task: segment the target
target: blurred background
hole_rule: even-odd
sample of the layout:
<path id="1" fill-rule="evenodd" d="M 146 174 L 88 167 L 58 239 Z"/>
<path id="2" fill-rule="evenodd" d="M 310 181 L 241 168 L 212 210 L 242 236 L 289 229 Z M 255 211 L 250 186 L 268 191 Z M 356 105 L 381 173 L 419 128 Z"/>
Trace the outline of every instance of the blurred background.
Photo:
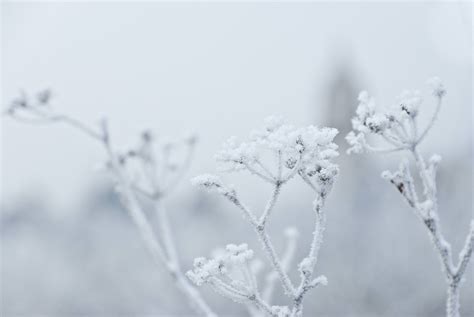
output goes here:
<path id="1" fill-rule="evenodd" d="M 445 283 L 437 256 L 423 226 L 396 191 L 379 177 L 384 169 L 395 169 L 401 156 L 346 155 L 344 136 L 349 130 L 359 91 L 367 88 L 381 107 L 391 106 L 403 89 L 421 89 L 424 99 L 421 122 L 426 122 L 435 108 L 425 80 L 434 75 L 442 78 L 449 92 L 439 118 L 422 147 L 423 154 L 439 153 L 443 156 L 439 180 L 440 218 L 446 236 L 457 255 L 465 238 L 472 213 L 472 88 L 472 2 L 375 3 L 362 1 L 350 3 L 313 2 L 197 3 L 105 2 L 67 3 L 4 2 L 1 6 L 1 43 L 2 107 L 6 107 L 22 90 L 33 92 L 50 87 L 54 92 L 53 107 L 93 125 L 106 114 L 117 146 L 133 145 L 142 129 L 152 129 L 159 138 L 176 138 L 195 131 L 200 138 L 188 175 L 167 202 L 183 267 L 189 270 L 195 257 L 210 254 L 214 248 L 230 243 L 248 242 L 256 251 L 261 248 L 236 209 L 218 197 L 193 188 L 187 179 L 197 174 L 214 171 L 213 155 L 228 136 L 246 137 L 269 114 L 280 114 L 296 125 L 314 124 L 339 128 L 341 174 L 327 204 L 327 229 L 316 272 L 328 276 L 329 286 L 315 290 L 306 300 L 305 311 L 309 316 L 444 316 Z M 30 126 L 1 118 L 1 316 L 188 316 L 192 314 L 166 272 L 154 265 L 130 219 L 120 205 L 107 174 L 96 170 L 106 157 L 99 145 L 67 126 Z M 280 253 L 284 245 L 283 228 L 291 224 L 302 231 L 297 260 L 307 252 L 312 229 L 311 193 L 295 180 L 285 190 L 268 228 Z M 228 175 L 225 179 L 236 184 L 248 204 L 261 209 L 272 188 L 247 175 Z M 244 308 L 203 288 L 203 294 L 217 312 L 225 316 L 246 315 Z M 462 316 L 474 316 L 472 260 L 462 289 L 461 308 Z M 280 291 L 274 303 L 285 300 Z M 296 269 L 289 275 L 297 279 Z"/>

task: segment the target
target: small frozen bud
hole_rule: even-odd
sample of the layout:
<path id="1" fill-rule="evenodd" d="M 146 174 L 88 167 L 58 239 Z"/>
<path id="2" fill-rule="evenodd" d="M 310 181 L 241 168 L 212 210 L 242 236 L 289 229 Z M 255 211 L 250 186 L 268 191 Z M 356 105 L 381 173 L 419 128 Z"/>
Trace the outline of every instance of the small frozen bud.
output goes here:
<path id="1" fill-rule="evenodd" d="M 375 100 L 371 97 L 370 96 L 367 91 L 362 91 L 359 95 L 358 99 L 359 103 L 356 110 L 356 122 L 352 122 L 357 126 L 361 124 L 359 123 L 363 123 L 367 117 L 374 115 L 376 106 L 375 104 Z"/>
<path id="2" fill-rule="evenodd" d="M 248 245 L 244 243 L 244 244 L 237 245 L 233 244 L 230 244 L 226 246 L 226 251 L 228 252 L 229 260 L 233 262 L 234 263 L 240 263 L 242 264 L 252 259 L 254 254 L 253 250 L 248 249 Z"/>
<path id="3" fill-rule="evenodd" d="M 312 284 L 315 285 L 320 285 L 327 286 L 328 282 L 327 277 L 323 275 L 322 275 L 318 277 L 312 281 Z"/>
<path id="4" fill-rule="evenodd" d="M 314 260 L 316 259 L 313 257 L 307 257 L 303 259 L 298 266 L 299 271 L 304 275 L 311 274 L 313 270 Z"/>
<path id="5" fill-rule="evenodd" d="M 186 277 L 194 283 L 195 285 L 200 286 L 204 283 L 204 280 L 197 274 L 196 274 L 191 270 L 190 270 L 185 273 Z"/>
<path id="6" fill-rule="evenodd" d="M 309 286 L 313 288 L 321 285 L 323 286 L 327 286 L 328 282 L 326 276 L 322 275 L 314 279 L 310 282 Z"/>
<path id="7" fill-rule="evenodd" d="M 200 186 L 210 190 L 218 188 L 222 188 L 224 186 L 221 180 L 218 176 L 210 174 L 204 174 L 195 177 L 191 179 L 191 183 L 195 186 Z"/>
<path id="8" fill-rule="evenodd" d="M 416 117 L 423 100 L 422 101 L 421 95 L 419 91 L 409 91 L 407 90 L 403 92 L 402 93 L 398 98 L 400 110 L 405 114 L 411 117 Z"/>
<path id="9" fill-rule="evenodd" d="M 271 312 L 273 316 L 280 317 L 289 317 L 291 314 L 290 309 L 286 306 L 272 306 L 271 308 Z"/>
<path id="10" fill-rule="evenodd" d="M 365 125 L 374 133 L 382 133 L 388 128 L 390 124 L 390 119 L 389 121 L 388 117 L 384 114 L 377 113 L 365 119 Z"/>
<path id="11" fill-rule="evenodd" d="M 296 165 L 297 161 L 295 158 L 290 158 L 292 157 L 288 158 L 285 162 L 285 167 L 289 169 L 293 169 Z"/>
<path id="12" fill-rule="evenodd" d="M 428 80 L 428 84 L 432 91 L 432 94 L 440 98 L 444 96 L 446 94 L 446 90 L 440 78 L 438 77 L 434 77 Z"/>
<path id="13" fill-rule="evenodd" d="M 215 158 L 218 164 L 218 169 L 222 171 L 238 171 L 246 168 L 246 165 L 252 165 L 256 161 L 258 156 L 257 149 L 257 145 L 253 142 L 243 142 L 239 143 L 236 137 L 230 137 L 225 141 L 221 150 L 216 153 Z"/>
<path id="14" fill-rule="evenodd" d="M 149 130 L 144 130 L 141 134 L 141 136 L 142 140 L 146 143 L 152 142 L 153 140 L 153 135 L 151 131 Z"/>
<path id="15" fill-rule="evenodd" d="M 14 99 L 11 104 L 11 108 L 25 108 L 28 106 L 28 102 L 26 98 L 26 96 L 22 95 L 19 97 Z"/>
<path id="16" fill-rule="evenodd" d="M 327 185 L 332 184 L 332 183 L 337 176 L 339 172 L 339 169 L 337 165 L 333 164 L 329 164 L 327 167 L 323 168 L 320 169 L 317 174 L 318 175 L 317 179 L 320 184 L 323 185 Z"/>
<path id="17" fill-rule="evenodd" d="M 221 194 L 227 198 L 231 201 L 235 203 L 237 202 L 237 196 L 235 190 L 232 185 L 228 186 L 224 185 L 219 177 L 211 174 L 206 174 L 195 177 L 190 182 L 195 186 L 200 186 L 209 191 L 215 191 L 220 194 Z"/>
<path id="18" fill-rule="evenodd" d="M 48 89 L 46 89 L 39 92 L 36 97 L 39 104 L 42 105 L 48 104 L 50 100 L 52 95 L 50 90 Z"/>
<path id="19" fill-rule="evenodd" d="M 192 282 L 199 286 L 206 282 L 211 278 L 227 272 L 224 264 L 221 259 L 207 259 L 203 257 L 199 257 L 194 260 L 194 269 L 187 272 L 186 275 Z"/>

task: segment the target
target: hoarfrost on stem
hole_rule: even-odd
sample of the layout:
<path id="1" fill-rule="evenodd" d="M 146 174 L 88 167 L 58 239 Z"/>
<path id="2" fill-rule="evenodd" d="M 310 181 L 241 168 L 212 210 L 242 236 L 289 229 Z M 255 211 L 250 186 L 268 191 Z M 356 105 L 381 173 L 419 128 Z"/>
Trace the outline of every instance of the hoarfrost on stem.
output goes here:
<path id="1" fill-rule="evenodd" d="M 356 111 L 356 115 L 352 120 L 353 130 L 345 137 L 350 146 L 347 153 L 377 152 L 382 153 L 400 151 L 406 151 L 414 158 L 415 164 L 421 183 L 421 189 L 416 185 L 410 171 L 408 160 L 404 158 L 396 172 L 384 171 L 381 176 L 394 185 L 397 190 L 424 224 L 433 243 L 435 249 L 439 255 L 447 284 L 447 296 L 446 313 L 448 317 L 459 317 L 459 296 L 460 288 L 467 265 L 472 255 L 474 232 L 474 220 L 470 225 L 470 229 L 467 235 L 463 248 L 459 254 L 459 259 L 456 265 L 454 263 L 450 244 L 446 241 L 441 231 L 438 213 L 436 174 L 441 158 L 438 154 L 432 155 L 427 162 L 420 152 L 418 146 L 424 139 L 432 127 L 439 113 L 443 98 L 446 94 L 446 90 L 440 79 L 436 77 L 428 81 L 432 94 L 435 98 L 436 104 L 434 112 L 426 127 L 420 130 L 418 124 L 418 117 L 423 100 L 419 91 L 405 91 L 399 97 L 395 105 L 388 110 L 376 110 L 375 101 L 364 91 L 359 96 L 359 104 Z M 384 148 L 371 146 L 367 141 L 367 135 L 375 135 L 382 139 L 386 144 Z"/>

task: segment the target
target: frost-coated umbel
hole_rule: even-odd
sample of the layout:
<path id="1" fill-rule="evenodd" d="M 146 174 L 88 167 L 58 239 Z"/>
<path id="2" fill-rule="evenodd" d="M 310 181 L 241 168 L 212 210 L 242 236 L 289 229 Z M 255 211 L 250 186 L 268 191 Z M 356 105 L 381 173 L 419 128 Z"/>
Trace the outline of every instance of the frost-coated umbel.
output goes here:
<path id="1" fill-rule="evenodd" d="M 392 183 L 407 202 L 414 210 L 419 219 L 424 223 L 435 248 L 439 255 L 447 284 L 447 296 L 446 313 L 448 317 L 460 317 L 459 289 L 468 263 L 472 254 L 474 234 L 474 220 L 470 223 L 470 228 L 456 266 L 453 262 L 451 247 L 442 234 L 438 214 L 436 174 L 441 157 L 435 154 L 426 162 L 417 147 L 430 130 L 439 114 L 443 98 L 447 94 L 440 78 L 433 78 L 427 82 L 431 88 L 431 94 L 435 97 L 436 105 L 433 115 L 427 126 L 420 130 L 417 121 L 422 100 L 421 93 L 417 91 L 413 92 L 407 91 L 403 92 L 393 107 L 386 110 L 377 110 L 373 99 L 364 91 L 360 93 L 356 116 L 352 119 L 353 131 L 348 134 L 346 139 L 351 146 L 347 153 L 378 152 L 389 152 L 404 151 L 413 156 L 422 186 L 418 189 L 411 174 L 407 159 L 403 159 L 397 172 L 383 171 L 382 177 Z M 377 135 L 386 143 L 386 147 L 380 148 L 369 145 L 366 137 L 370 135 Z"/>
<path id="2" fill-rule="evenodd" d="M 198 286 L 206 284 L 218 293 L 234 301 L 245 304 L 252 314 L 265 313 L 272 316 L 301 316 L 303 311 L 303 298 L 310 289 L 327 284 L 327 279 L 323 276 L 313 278 L 313 274 L 322 240 L 325 223 L 325 216 L 322 207 L 338 173 L 338 166 L 331 160 L 338 156 L 337 147 L 333 140 L 337 133 L 336 129 L 311 126 L 298 128 L 284 122 L 282 118 L 273 116 L 266 119 L 263 129 L 252 132 L 248 140 L 240 142 L 234 137 L 228 139 L 215 157 L 220 172 L 236 172 L 245 171 L 273 185 L 273 190 L 263 211 L 258 215 L 241 201 L 234 186 L 226 184 L 219 176 L 208 174 L 195 177 L 191 182 L 208 190 L 216 192 L 226 198 L 238 208 L 244 217 L 254 229 L 272 268 L 261 291 L 257 283 L 257 264 L 253 260 L 254 252 L 248 249 L 247 244 L 227 245 L 225 252 L 210 259 L 197 258 L 194 263 L 194 269 L 188 272 L 187 276 Z M 313 190 L 316 196 L 313 205 L 315 220 L 313 238 L 308 255 L 299 262 L 300 282 L 295 286 L 287 274 L 294 252 L 297 233 L 296 229 L 288 229 L 284 232 L 288 238 L 288 245 L 283 256 L 277 254 L 266 229 L 266 224 L 279 196 L 282 186 L 295 177 L 299 178 Z M 278 278 L 284 291 L 293 305 L 274 305 L 270 303 L 275 282 Z M 263 153 L 271 153 L 272 159 L 264 159 Z"/>

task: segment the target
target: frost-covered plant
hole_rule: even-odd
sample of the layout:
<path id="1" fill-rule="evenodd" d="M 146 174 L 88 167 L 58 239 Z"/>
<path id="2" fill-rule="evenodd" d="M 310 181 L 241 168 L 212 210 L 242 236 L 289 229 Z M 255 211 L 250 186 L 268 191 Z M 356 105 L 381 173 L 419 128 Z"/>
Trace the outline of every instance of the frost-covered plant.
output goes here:
<path id="1" fill-rule="evenodd" d="M 424 224 L 427 230 L 436 250 L 439 254 L 443 270 L 447 283 L 447 302 L 446 311 L 448 317 L 459 317 L 459 292 L 465 271 L 472 254 L 474 234 L 474 221 L 471 222 L 470 229 L 459 257 L 458 263 L 454 264 L 450 245 L 445 239 L 441 231 L 438 212 L 436 177 L 438 165 L 441 159 L 440 155 L 433 155 L 427 162 L 420 152 L 418 147 L 432 127 L 439 113 L 443 98 L 447 92 L 439 78 L 434 78 L 429 81 L 432 94 L 435 98 L 437 103 L 433 116 L 425 128 L 420 131 L 417 122 L 422 99 L 419 91 L 402 93 L 397 102 L 391 109 L 380 111 L 376 109 L 374 100 L 365 91 L 360 93 L 356 116 L 352 119 L 353 131 L 348 134 L 346 138 L 350 146 L 348 153 L 405 151 L 414 157 L 418 174 L 421 181 L 421 189 L 416 185 L 410 171 L 407 160 L 402 161 L 397 172 L 384 171 L 382 177 L 392 183 Z M 389 145 L 384 148 L 374 147 L 367 142 L 367 135 L 376 135 Z"/>
<path id="2" fill-rule="evenodd" d="M 32 99 L 23 94 L 12 102 L 6 113 L 14 119 L 28 123 L 45 124 L 59 122 L 67 124 L 84 133 L 103 146 L 108 158 L 105 167 L 111 172 L 116 184 L 116 190 L 124 206 L 138 229 L 142 239 L 157 265 L 164 266 L 196 314 L 210 317 L 216 316 L 197 290 L 183 274 L 171 232 L 167 211 L 164 205 L 163 200 L 181 179 L 191 160 L 196 139 L 193 135 L 176 142 L 158 142 L 149 131 L 144 131 L 141 135 L 139 145 L 126 151 L 116 151 L 112 144 L 107 122 L 103 119 L 98 127 L 92 128 L 76 119 L 58 112 L 50 105 L 51 92 L 45 89 Z M 147 199 L 151 201 L 159 223 L 159 229 L 155 232 L 143 208 L 142 199 Z"/>
<path id="3" fill-rule="evenodd" d="M 208 285 L 217 292 L 226 297 L 237 302 L 246 304 L 251 312 L 258 315 L 255 309 L 272 316 L 301 316 L 303 311 L 303 300 L 308 291 L 320 285 L 324 285 L 328 282 L 324 276 L 313 277 L 318 254 L 322 241 L 325 224 L 325 216 L 323 206 L 338 173 L 338 167 L 332 160 L 338 155 L 337 145 L 332 142 L 338 130 L 330 128 L 320 128 L 313 126 L 298 128 L 286 123 L 280 117 L 270 117 L 265 120 L 264 129 L 253 132 L 247 141 L 239 143 L 234 136 L 225 142 L 222 150 L 217 153 L 216 158 L 219 171 L 234 172 L 246 171 L 272 186 L 273 190 L 265 207 L 259 215 L 254 212 L 242 201 L 234 187 L 225 183 L 220 177 L 208 174 L 195 177 L 191 182 L 208 190 L 216 192 L 226 198 L 239 209 L 244 217 L 253 228 L 271 265 L 271 271 L 266 280 L 265 288 L 261 294 L 257 284 L 256 270 L 252 268 L 253 251 L 249 250 L 246 244 L 237 245 L 228 245 L 225 252 L 211 259 L 199 258 L 195 260 L 194 269 L 188 272 L 187 276 L 197 285 Z M 282 258 L 277 254 L 267 230 L 267 223 L 280 194 L 282 187 L 295 177 L 299 178 L 313 190 L 316 196 L 313 203 L 313 209 L 315 218 L 313 237 L 307 256 L 302 259 L 298 266 L 300 280 L 298 285 L 294 285 L 288 275 L 289 266 L 295 250 L 297 232 L 293 228 L 284 232 L 288 238 L 288 245 Z M 283 305 L 277 306 L 270 304 L 271 296 L 278 278 L 285 293 L 292 302 L 292 306 Z M 272 163 L 268 153 L 274 161 Z"/>

